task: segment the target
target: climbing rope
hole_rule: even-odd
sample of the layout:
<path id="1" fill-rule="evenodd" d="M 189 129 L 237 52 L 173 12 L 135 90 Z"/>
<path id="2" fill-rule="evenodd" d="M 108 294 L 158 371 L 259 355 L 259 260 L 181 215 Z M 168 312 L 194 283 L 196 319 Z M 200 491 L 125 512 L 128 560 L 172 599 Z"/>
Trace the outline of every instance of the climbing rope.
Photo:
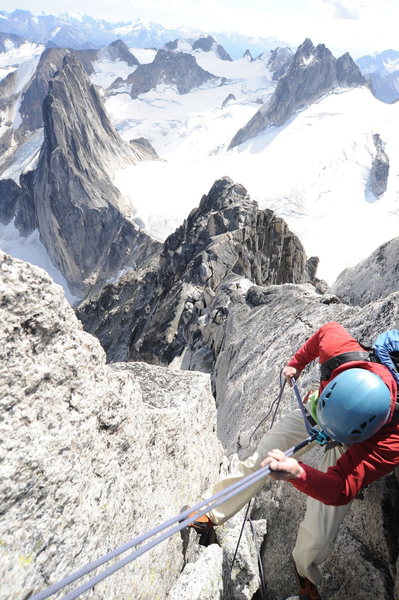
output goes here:
<path id="1" fill-rule="evenodd" d="M 241 541 L 246 522 L 248 521 L 250 525 L 256 550 L 257 554 L 257 558 L 259 575 L 261 600 L 267 600 L 267 587 L 260 551 L 257 547 L 256 535 L 254 525 L 249 516 L 249 513 L 252 501 L 251 499 L 248 503 L 239 536 L 230 568 L 230 575 L 232 572 L 233 568 Z M 247 445 L 240 448 L 240 451 L 249 447 L 252 439 L 256 432 L 274 410 L 272 419 L 268 429 L 270 430 L 273 426 L 276 418 L 286 383 L 286 379 L 282 375 L 282 368 L 279 375 L 280 387 L 279 393 L 272 403 L 269 410 L 252 432 Z"/>
<path id="2" fill-rule="evenodd" d="M 270 474 L 270 468 L 266 466 L 247 476 L 240 481 L 233 484 L 176 516 L 94 561 L 85 566 L 44 590 L 30 597 L 30 600 L 44 600 L 97 568 L 130 549 L 143 544 L 142 546 L 123 559 L 116 562 L 74 590 L 65 595 L 61 600 L 74 600 L 100 582 L 174 534 L 188 526 L 192 521 L 191 513 L 195 512 L 198 517 L 205 514 L 243 491 L 266 476 Z M 311 436 L 286 451 L 285 455 L 290 456 L 313 441 L 316 436 Z M 172 528 L 148 542 L 152 538 L 161 532 L 171 527 Z"/>
<path id="3" fill-rule="evenodd" d="M 282 377 L 282 368 L 279 375 L 280 385 L 280 389 L 279 393 L 276 397 L 272 402 L 268 412 L 261 420 L 257 425 L 252 432 L 248 441 L 247 445 L 239 448 L 238 451 L 248 449 L 251 443 L 252 439 L 257 431 L 267 419 L 274 409 L 273 417 L 270 424 L 269 429 L 273 426 L 279 407 L 286 383 L 286 379 Z M 237 452 L 236 451 L 228 455 L 228 458 Z"/>
<path id="4" fill-rule="evenodd" d="M 256 538 L 254 526 L 249 516 L 248 517 L 252 500 L 249 500 L 246 511 L 230 569 L 231 574 L 236 558 L 246 522 L 248 521 L 250 524 L 257 553 L 260 584 L 260 593 L 262 600 L 267 600 L 267 586 L 264 574 L 260 552 L 256 546 Z M 330 439 L 324 433 L 311 425 L 303 402 L 295 378 L 291 378 L 291 382 L 295 396 L 303 416 L 306 429 L 310 437 L 311 437 L 321 445 L 325 445 Z M 282 368 L 280 374 L 280 391 L 278 395 L 274 400 L 268 412 L 265 416 L 258 424 L 253 431 L 246 446 L 239 450 L 248 448 L 255 433 L 270 415 L 275 405 L 273 417 L 269 426 L 269 430 L 272 428 L 278 411 L 286 383 L 286 379 L 282 377 Z"/>

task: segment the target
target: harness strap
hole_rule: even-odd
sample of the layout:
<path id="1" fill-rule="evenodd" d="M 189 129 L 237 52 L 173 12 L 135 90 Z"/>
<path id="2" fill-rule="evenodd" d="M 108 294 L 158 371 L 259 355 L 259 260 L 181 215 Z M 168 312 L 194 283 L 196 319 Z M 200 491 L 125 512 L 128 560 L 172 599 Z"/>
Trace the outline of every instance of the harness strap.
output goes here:
<path id="1" fill-rule="evenodd" d="M 320 365 L 321 373 L 321 380 L 324 381 L 329 380 L 332 373 L 336 368 L 343 364 L 347 362 L 359 361 L 372 362 L 376 362 L 374 357 L 371 352 L 363 351 L 352 351 L 340 354 L 329 359 Z"/>

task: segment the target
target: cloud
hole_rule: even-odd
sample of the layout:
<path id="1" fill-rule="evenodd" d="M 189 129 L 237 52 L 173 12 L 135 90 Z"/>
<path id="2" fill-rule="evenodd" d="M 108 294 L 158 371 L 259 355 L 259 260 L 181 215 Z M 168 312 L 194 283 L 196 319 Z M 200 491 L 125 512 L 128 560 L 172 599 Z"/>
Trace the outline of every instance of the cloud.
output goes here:
<path id="1" fill-rule="evenodd" d="M 345 6 L 341 0 L 321 0 L 326 4 L 331 5 L 334 9 L 334 15 L 336 18 L 349 19 L 353 19 L 357 20 L 360 16 L 360 12 L 363 4 L 362 2 L 345 2 Z"/>

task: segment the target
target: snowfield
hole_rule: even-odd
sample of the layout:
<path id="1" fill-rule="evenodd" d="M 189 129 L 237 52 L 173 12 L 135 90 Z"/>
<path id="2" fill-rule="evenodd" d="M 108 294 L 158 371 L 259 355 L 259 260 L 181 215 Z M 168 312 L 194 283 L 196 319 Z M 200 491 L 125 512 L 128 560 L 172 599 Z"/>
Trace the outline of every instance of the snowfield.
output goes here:
<path id="1" fill-rule="evenodd" d="M 36 66 L 40 56 L 44 49 L 44 45 L 29 42 L 25 42 L 18 48 L 11 43 L 8 46 L 9 48 L 7 52 L 0 53 L 0 80 L 4 79 L 5 76 L 18 69 L 21 70 L 22 65 L 26 63 L 33 64 Z M 19 78 L 23 80 L 23 75 Z"/>
<path id="2" fill-rule="evenodd" d="M 163 239 L 184 219 L 217 178 L 226 175 L 245 186 L 253 199 L 258 201 L 260 208 L 270 208 L 284 218 L 303 243 L 308 256 L 317 255 L 320 259 L 318 275 L 332 284 L 341 271 L 363 259 L 381 244 L 398 235 L 399 227 L 399 140 L 398 136 L 399 104 L 387 105 L 376 100 L 366 88 L 336 91 L 296 115 L 281 127 L 271 127 L 263 134 L 230 151 L 226 149 L 234 133 L 252 117 L 258 107 L 241 101 L 229 103 L 224 110 L 220 109 L 220 88 L 215 88 L 215 106 L 204 111 L 200 92 L 190 93 L 191 107 L 185 112 L 181 104 L 190 101 L 181 96 L 179 109 L 186 117 L 183 123 L 178 117 L 175 98 L 165 90 L 162 103 L 159 96 L 146 99 L 144 95 L 134 103 L 146 103 L 146 110 L 165 110 L 168 102 L 168 117 L 174 113 L 173 127 L 160 122 L 157 130 L 154 120 L 148 136 L 165 162 L 148 162 L 117 172 L 115 181 L 151 234 Z M 379 132 L 390 160 L 388 189 L 380 199 L 374 198 L 368 183 L 373 157 L 376 153 L 372 136 Z M 142 136 L 151 119 L 136 111 L 140 116 L 137 128 Z M 106 105 L 120 128 L 111 98 Z M 121 127 L 120 133 L 130 140 L 134 130 Z M 124 118 L 128 119 L 130 103 L 125 106 Z"/>

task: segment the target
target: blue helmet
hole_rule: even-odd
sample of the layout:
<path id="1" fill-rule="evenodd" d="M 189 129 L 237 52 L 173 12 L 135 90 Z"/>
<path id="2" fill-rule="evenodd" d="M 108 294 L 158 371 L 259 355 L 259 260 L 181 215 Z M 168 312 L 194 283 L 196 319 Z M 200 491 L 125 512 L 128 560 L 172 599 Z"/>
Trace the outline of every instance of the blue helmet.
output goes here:
<path id="1" fill-rule="evenodd" d="M 347 444 L 351 444 L 363 441 L 378 431 L 386 422 L 390 413 L 391 399 L 389 389 L 380 377 L 369 371 L 358 368 L 352 368 L 344 371 L 334 378 L 324 389 L 318 401 L 317 408 L 317 420 L 323 431 L 334 440 Z"/>

